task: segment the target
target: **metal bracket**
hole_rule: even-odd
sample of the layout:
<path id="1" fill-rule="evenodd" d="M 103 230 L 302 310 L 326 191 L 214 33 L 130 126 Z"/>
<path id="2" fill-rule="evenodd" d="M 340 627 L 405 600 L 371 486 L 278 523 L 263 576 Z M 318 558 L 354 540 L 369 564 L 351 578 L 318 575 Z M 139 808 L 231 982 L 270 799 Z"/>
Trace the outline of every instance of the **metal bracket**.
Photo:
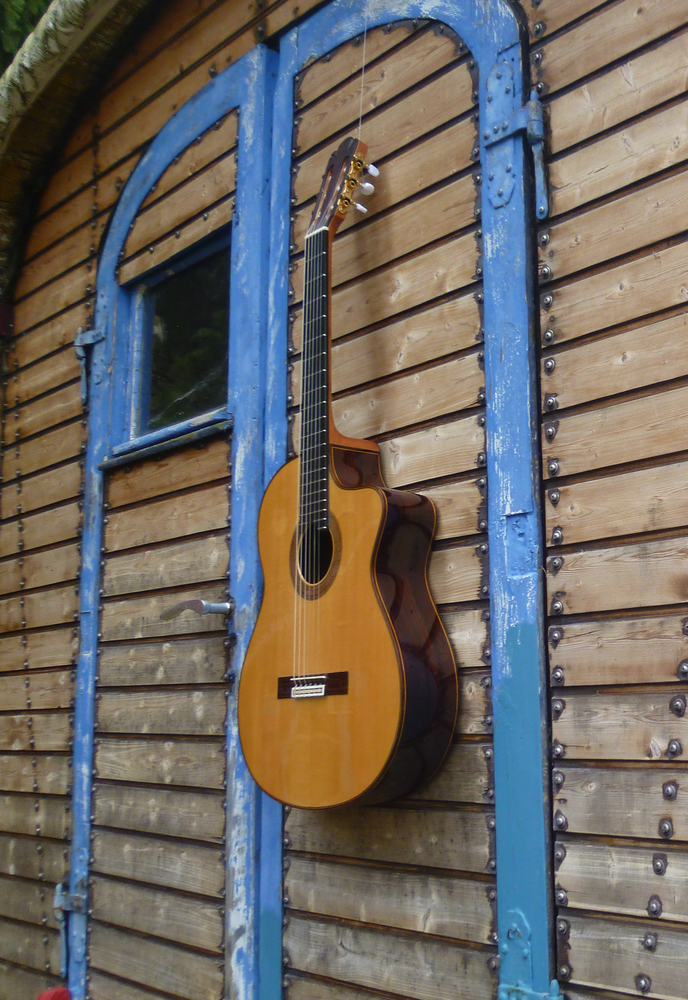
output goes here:
<path id="1" fill-rule="evenodd" d="M 86 350 L 87 347 L 93 348 L 95 344 L 105 340 L 105 332 L 99 329 L 87 330 L 79 326 L 74 342 L 74 349 L 80 364 L 81 390 L 81 404 L 86 405 L 88 398 L 88 358 Z M 104 362 L 93 360 L 93 352 L 91 349 L 91 365 L 94 382 L 98 385 L 101 381 L 104 373 Z"/>
<path id="2" fill-rule="evenodd" d="M 214 603 L 199 599 L 193 599 L 180 602 L 163 610 L 160 615 L 160 620 L 170 620 L 179 616 L 183 612 L 187 610 L 191 611 L 200 616 L 210 614 L 215 614 L 228 615 L 234 613 L 234 601 L 230 598 L 229 602 L 222 602 Z"/>
<path id="3" fill-rule="evenodd" d="M 518 908 L 507 912 L 507 927 L 505 935 L 500 935 L 500 982 L 498 990 L 498 1000 L 563 1000 L 557 980 L 552 980 L 548 993 L 535 991 L 532 987 L 533 974 L 532 969 L 531 934 L 529 925 L 523 913 Z"/>
<path id="4" fill-rule="evenodd" d="M 87 892 L 84 879 L 79 884 L 83 887 L 74 893 L 69 893 L 68 889 L 63 882 L 56 885 L 53 903 L 53 912 L 60 926 L 61 974 L 61 978 L 66 979 L 68 974 L 68 932 L 66 914 L 70 912 L 86 914 L 87 910 Z"/>
<path id="5" fill-rule="evenodd" d="M 535 177 L 536 215 L 541 220 L 547 217 L 549 211 L 546 170 L 544 156 L 545 130 L 543 107 L 535 90 L 531 91 L 530 99 L 525 106 L 514 111 L 514 76 L 512 66 L 506 62 L 499 62 L 492 68 L 486 80 L 487 98 L 483 139 L 486 152 L 484 170 L 487 181 L 487 191 L 494 208 L 502 207 L 508 203 L 515 185 L 514 170 L 515 136 L 524 132 L 532 151 Z"/>

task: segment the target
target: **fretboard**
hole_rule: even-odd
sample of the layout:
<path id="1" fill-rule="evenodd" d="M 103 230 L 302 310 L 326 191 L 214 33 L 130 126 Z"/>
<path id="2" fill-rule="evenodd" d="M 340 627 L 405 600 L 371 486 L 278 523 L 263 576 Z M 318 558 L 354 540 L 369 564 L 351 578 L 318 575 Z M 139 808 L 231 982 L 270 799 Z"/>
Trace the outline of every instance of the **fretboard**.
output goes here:
<path id="1" fill-rule="evenodd" d="M 303 334 L 301 412 L 301 453 L 299 496 L 299 525 L 326 528 L 329 522 L 328 499 L 328 229 L 324 228 L 306 237 L 305 244 L 305 275 L 303 311 Z"/>

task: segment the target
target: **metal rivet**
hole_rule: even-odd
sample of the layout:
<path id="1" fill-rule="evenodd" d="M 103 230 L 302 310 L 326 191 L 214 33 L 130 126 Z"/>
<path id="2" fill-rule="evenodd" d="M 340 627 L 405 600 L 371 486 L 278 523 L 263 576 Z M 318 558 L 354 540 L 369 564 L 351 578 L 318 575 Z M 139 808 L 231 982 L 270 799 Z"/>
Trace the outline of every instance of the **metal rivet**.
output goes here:
<path id="1" fill-rule="evenodd" d="M 554 342 L 555 336 L 553 329 L 549 328 L 545 330 L 543 335 L 543 339 L 546 344 L 550 344 Z"/>
<path id="2" fill-rule="evenodd" d="M 547 423 L 544 427 L 544 431 L 546 439 L 550 442 L 553 441 L 556 436 L 557 432 L 557 424 L 551 423 Z"/>
<path id="3" fill-rule="evenodd" d="M 667 758 L 672 759 L 681 755 L 682 755 L 682 746 L 679 740 L 673 739 L 669 741 L 667 748 Z"/>
<path id="4" fill-rule="evenodd" d="M 676 781 L 669 781 L 662 784 L 663 798 L 670 801 L 676 800 L 678 792 L 678 785 Z"/>
<path id="5" fill-rule="evenodd" d="M 560 499 L 560 490 L 555 489 L 548 491 L 548 498 L 553 506 L 557 506 Z"/>
<path id="6" fill-rule="evenodd" d="M 546 394 L 544 400 L 544 408 L 547 412 L 551 412 L 555 411 L 558 407 L 558 403 L 556 394 Z"/>
<path id="7" fill-rule="evenodd" d="M 682 695 L 676 695 L 671 699 L 669 707 L 671 712 L 677 717 L 681 718 L 685 715 L 686 709 L 686 696 Z"/>
<path id="8" fill-rule="evenodd" d="M 564 670 L 559 666 L 558 666 L 553 669 L 551 677 L 552 683 L 558 686 L 563 685 L 565 680 Z"/>
<path id="9" fill-rule="evenodd" d="M 563 629 L 556 627 L 549 630 L 549 641 L 555 648 L 558 644 L 563 638 Z"/>
<path id="10" fill-rule="evenodd" d="M 564 540 L 562 527 L 557 526 L 552 530 L 551 541 L 552 545 L 558 545 L 562 544 Z"/>
<path id="11" fill-rule="evenodd" d="M 567 937 L 570 932 L 570 925 L 569 921 L 564 918 L 557 918 L 556 926 L 557 934 L 562 937 Z"/>
<path id="12" fill-rule="evenodd" d="M 559 741 L 555 741 L 552 746 L 552 756 L 556 759 L 562 759 L 565 755 L 565 747 Z"/>
<path id="13" fill-rule="evenodd" d="M 656 895 L 650 896 L 647 906 L 647 912 L 652 917 L 657 917 L 661 916 L 663 909 L 661 899 Z"/>
<path id="14" fill-rule="evenodd" d="M 671 839 L 673 835 L 673 824 L 671 818 L 664 818 L 659 821 L 658 830 L 659 836 L 665 839 Z"/>
<path id="15" fill-rule="evenodd" d="M 656 853 L 653 855 L 652 864 L 653 872 L 658 875 L 663 876 L 666 872 L 668 865 L 668 860 L 666 854 Z"/>
<path id="16" fill-rule="evenodd" d="M 548 564 L 548 569 L 554 576 L 558 573 L 562 567 L 564 563 L 564 559 L 558 556 L 551 559 Z"/>
<path id="17" fill-rule="evenodd" d="M 487 964 L 490 971 L 496 971 L 499 966 L 499 961 L 497 957 L 493 956 L 488 960 Z"/>
<path id="18" fill-rule="evenodd" d="M 563 980 L 568 980 L 571 974 L 571 970 L 569 966 L 565 964 L 563 964 L 558 967 L 558 977 Z"/>
<path id="19" fill-rule="evenodd" d="M 492 872 L 496 871 L 497 864 L 496 863 L 496 859 L 492 858 L 488 860 L 487 866 L 488 870 Z"/>
<path id="20" fill-rule="evenodd" d="M 566 891 L 562 888 L 558 888 L 556 891 L 556 900 L 559 905 L 564 906 L 568 905 L 568 897 Z"/>
<path id="21" fill-rule="evenodd" d="M 677 675 L 680 680 L 688 680 L 688 660 L 682 660 L 679 664 L 676 671 Z"/>
<path id="22" fill-rule="evenodd" d="M 553 296 L 550 294 L 548 294 L 543 297 L 542 302 L 543 308 L 548 309 L 552 307 L 553 301 Z"/>
<path id="23" fill-rule="evenodd" d="M 494 817 L 489 817 L 487 825 L 489 830 L 494 831 L 496 828 L 496 821 Z"/>
<path id="24" fill-rule="evenodd" d="M 483 532 L 487 530 L 487 521 L 482 519 L 478 522 L 478 531 Z"/>
<path id="25" fill-rule="evenodd" d="M 538 38 L 544 33 L 545 29 L 545 23 L 539 20 L 533 27 L 533 33 L 534 37 Z"/>
<path id="26" fill-rule="evenodd" d="M 485 466 L 486 462 L 486 454 L 483 452 L 479 452 L 476 460 L 479 467 Z"/>
<path id="27" fill-rule="evenodd" d="M 477 480 L 477 485 L 479 490 L 483 490 L 486 486 L 486 482 L 485 478 L 481 478 Z"/>
<path id="28" fill-rule="evenodd" d="M 643 994 L 649 993 L 651 989 L 651 980 L 649 976 L 642 974 L 638 974 L 635 979 L 636 988 Z"/>
<path id="29" fill-rule="evenodd" d="M 551 610 L 552 615 L 559 615 L 563 613 L 564 609 L 563 603 L 560 599 L 556 599 L 552 601 Z"/>
<path id="30" fill-rule="evenodd" d="M 547 374 L 552 374 L 556 367 L 556 360 L 551 357 L 544 360 L 544 369 Z"/>
<path id="31" fill-rule="evenodd" d="M 564 785 L 565 781 L 565 774 L 559 770 L 555 770 L 553 773 L 553 783 L 556 789 L 558 790 Z"/>
<path id="32" fill-rule="evenodd" d="M 565 708 L 565 701 L 557 698 L 553 700 L 551 705 L 552 711 L 553 716 L 555 720 L 559 718 L 563 712 Z"/>
<path id="33" fill-rule="evenodd" d="M 564 844 L 559 843 L 555 845 L 554 852 L 554 858 L 556 863 L 561 864 L 565 860 L 566 854 L 566 848 Z"/>
<path id="34" fill-rule="evenodd" d="M 563 813 L 559 810 L 556 810 L 554 818 L 554 825 L 556 829 L 560 831 L 564 831 L 568 829 L 568 823 L 567 819 Z"/>
<path id="35" fill-rule="evenodd" d="M 543 232 L 538 236 L 538 241 L 541 246 L 544 247 L 548 244 L 550 240 L 550 236 L 548 232 Z"/>
<path id="36" fill-rule="evenodd" d="M 649 932 L 644 935 L 643 941 L 643 946 L 645 950 L 652 952 L 656 950 L 658 939 L 658 935 L 653 932 Z"/>
<path id="37" fill-rule="evenodd" d="M 550 477 L 554 477 L 558 474 L 560 470 L 560 466 L 558 460 L 554 459 L 548 462 L 548 473 Z"/>
<path id="38" fill-rule="evenodd" d="M 552 271 L 549 265 L 546 264 L 541 267 L 540 272 L 540 277 L 542 280 L 546 280 L 550 279 L 552 275 Z"/>

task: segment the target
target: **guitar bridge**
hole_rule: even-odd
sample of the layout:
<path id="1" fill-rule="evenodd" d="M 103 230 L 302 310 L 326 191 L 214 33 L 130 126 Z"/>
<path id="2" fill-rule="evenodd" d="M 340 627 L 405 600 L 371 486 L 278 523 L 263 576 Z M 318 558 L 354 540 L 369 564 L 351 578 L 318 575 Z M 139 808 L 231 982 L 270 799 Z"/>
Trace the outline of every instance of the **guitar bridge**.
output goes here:
<path id="1" fill-rule="evenodd" d="M 277 699 L 292 698 L 305 698 L 322 697 L 332 695 L 344 695 L 348 693 L 348 671 L 342 671 L 325 674 L 278 677 Z"/>

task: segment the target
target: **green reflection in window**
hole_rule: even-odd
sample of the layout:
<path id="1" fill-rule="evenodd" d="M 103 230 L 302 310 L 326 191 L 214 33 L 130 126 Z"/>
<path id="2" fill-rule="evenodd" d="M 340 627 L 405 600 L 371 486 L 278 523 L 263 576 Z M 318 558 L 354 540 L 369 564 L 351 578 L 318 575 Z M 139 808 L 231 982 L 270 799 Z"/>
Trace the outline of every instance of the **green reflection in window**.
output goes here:
<path id="1" fill-rule="evenodd" d="M 228 325 L 230 260 L 228 248 L 203 259 L 156 284 L 149 292 L 147 313 L 150 342 L 150 388 L 147 423 L 141 430 L 152 430 L 179 422 L 226 405 L 228 380 Z"/>

